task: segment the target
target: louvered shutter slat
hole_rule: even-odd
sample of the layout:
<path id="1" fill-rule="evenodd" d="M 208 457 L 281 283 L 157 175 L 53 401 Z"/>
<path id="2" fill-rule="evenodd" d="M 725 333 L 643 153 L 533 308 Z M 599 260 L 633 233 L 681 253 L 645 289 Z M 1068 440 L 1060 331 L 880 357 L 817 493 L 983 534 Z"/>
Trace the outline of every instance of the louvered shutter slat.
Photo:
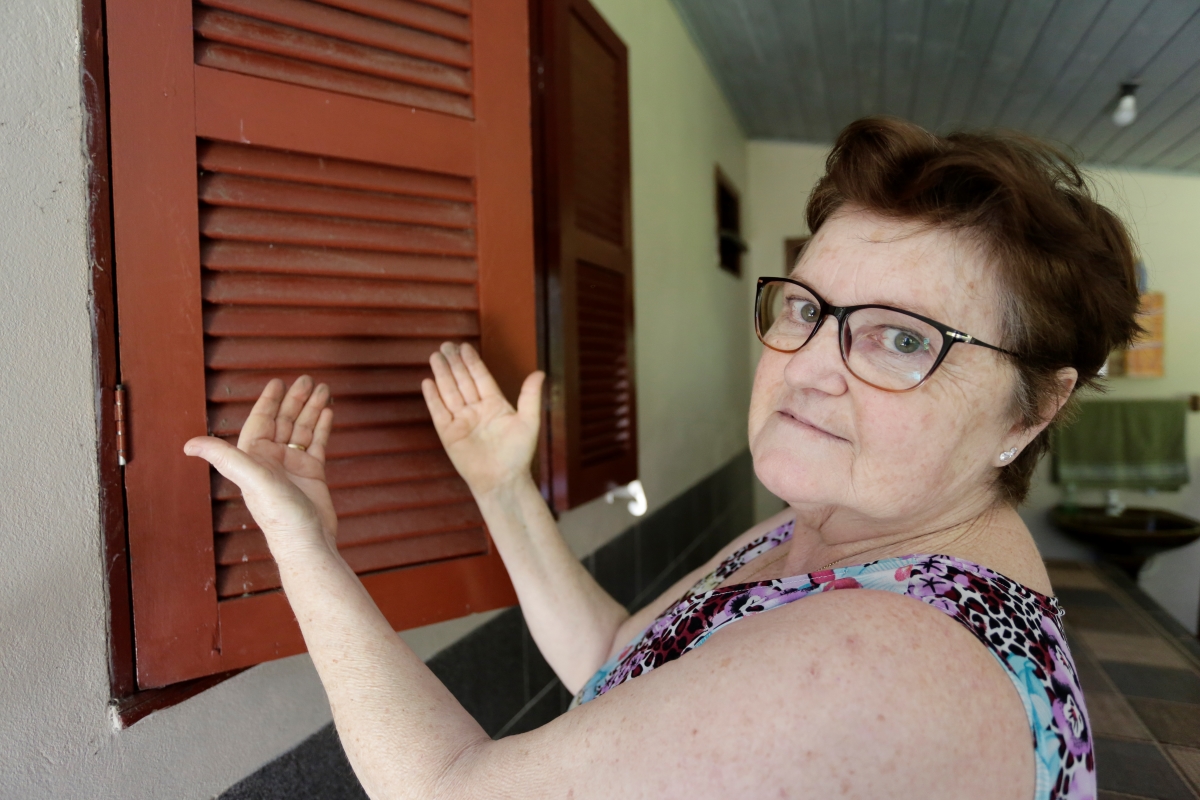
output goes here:
<path id="1" fill-rule="evenodd" d="M 414 397 L 385 400 L 359 399 L 353 398 L 336 401 L 336 430 L 367 428 L 376 426 L 409 423 L 429 420 L 428 411 L 422 398 Z M 240 431 L 252 408 L 252 403 L 223 403 L 216 417 L 210 417 L 209 422 L 213 435 L 223 436 L 234 435 Z"/>
<path id="2" fill-rule="evenodd" d="M 463 503 L 471 500 L 469 489 L 457 476 L 335 490 L 331 494 L 338 516 L 346 518 L 362 515 L 404 510 L 451 503 Z M 218 532 L 230 533 L 259 529 L 241 498 L 214 504 L 214 526 Z M 230 537 L 221 537 L 216 550 L 218 563 L 227 564 L 240 560 L 240 554 Z M 238 552 L 237 557 L 229 556 L 229 552 Z"/>
<path id="3" fill-rule="evenodd" d="M 477 265 L 473 259 L 463 258 L 428 257 L 417 255 L 300 247 L 242 242 L 210 240 L 201 249 L 201 262 L 206 269 L 219 272 L 239 272 L 286 273 L 290 275 L 321 275 L 335 277 L 369 277 L 400 280 L 422 280 L 453 283 L 474 283 L 477 277 Z"/>
<path id="4" fill-rule="evenodd" d="M 302 0 L 203 0 L 203 5 L 325 36 L 332 40 L 353 42 L 416 57 L 433 62 L 469 68 L 472 62 L 470 44 L 408 27 L 389 20 L 340 10 L 324 4 Z"/>
<path id="5" fill-rule="evenodd" d="M 358 573 L 367 573 L 398 564 L 426 564 L 487 553 L 487 535 L 481 527 L 462 531 L 452 531 L 430 534 L 347 549 L 342 553 L 348 565 Z M 217 590 L 220 597 L 232 597 L 275 590 L 281 586 L 275 562 L 267 560 L 236 565 L 223 569 L 218 573 Z"/>

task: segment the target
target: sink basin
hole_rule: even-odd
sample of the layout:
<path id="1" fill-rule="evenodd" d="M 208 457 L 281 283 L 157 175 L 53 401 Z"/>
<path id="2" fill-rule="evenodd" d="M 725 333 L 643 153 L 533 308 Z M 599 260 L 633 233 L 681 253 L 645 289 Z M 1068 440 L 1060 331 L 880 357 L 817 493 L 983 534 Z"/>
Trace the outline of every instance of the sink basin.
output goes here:
<path id="1" fill-rule="evenodd" d="M 1120 516 L 1108 516 L 1103 506 L 1087 506 L 1065 507 L 1060 505 L 1053 508 L 1049 514 L 1051 522 L 1070 537 L 1095 548 L 1100 558 L 1119 566 L 1135 579 L 1140 568 L 1149 557 L 1163 551 L 1187 545 L 1200 538 L 1200 521 L 1167 510 L 1138 508 L 1126 508 Z"/>

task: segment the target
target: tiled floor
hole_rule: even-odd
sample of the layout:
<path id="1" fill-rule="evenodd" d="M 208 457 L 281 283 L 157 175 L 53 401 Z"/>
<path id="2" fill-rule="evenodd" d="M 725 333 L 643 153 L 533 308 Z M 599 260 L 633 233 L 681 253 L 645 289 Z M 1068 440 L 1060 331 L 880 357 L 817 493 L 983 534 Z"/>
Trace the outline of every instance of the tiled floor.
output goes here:
<path id="1" fill-rule="evenodd" d="M 1096 743 L 1099 800 L 1200 800 L 1200 643 L 1136 588 L 1125 576 L 1104 566 L 1072 562 L 1053 562 L 1048 565 L 1055 590 L 1067 613 L 1064 619 L 1072 652 L 1079 669 Z"/>

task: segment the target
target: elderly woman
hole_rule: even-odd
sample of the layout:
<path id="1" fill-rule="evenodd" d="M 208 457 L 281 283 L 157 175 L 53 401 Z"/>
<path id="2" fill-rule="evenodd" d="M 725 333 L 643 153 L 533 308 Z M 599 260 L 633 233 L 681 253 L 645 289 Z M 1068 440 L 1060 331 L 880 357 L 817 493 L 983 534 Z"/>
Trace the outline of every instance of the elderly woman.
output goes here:
<path id="1" fill-rule="evenodd" d="M 235 448 L 217 439 L 193 439 L 185 447 L 236 482 L 265 533 L 329 700 L 346 754 L 373 798 L 855 797 L 1090 798 L 1096 794 L 1091 733 L 1053 592 L 1030 534 L 1016 512 L 1053 422 L 1079 387 L 1093 384 L 1107 354 L 1134 335 L 1137 298 L 1131 243 L 1117 218 L 1094 201 L 1075 167 L 1044 146 L 1015 136 L 957 135 L 941 138 L 895 120 L 870 119 L 844 130 L 807 205 L 810 240 L 789 278 L 760 278 L 755 321 L 763 345 L 749 413 L 749 438 L 757 476 L 788 505 L 633 616 L 604 592 L 569 552 L 529 475 L 538 429 L 542 374 L 527 378 L 515 409 L 506 402 L 474 349 L 446 344 L 433 357 L 424 395 L 446 450 L 473 492 L 511 576 L 533 637 L 562 682 L 577 694 L 571 711 L 538 730 L 493 742 L 394 633 L 335 547 L 337 523 L 323 477 L 324 447 L 332 424 L 327 389 L 301 377 L 286 393 L 278 380 L 266 387 Z"/>

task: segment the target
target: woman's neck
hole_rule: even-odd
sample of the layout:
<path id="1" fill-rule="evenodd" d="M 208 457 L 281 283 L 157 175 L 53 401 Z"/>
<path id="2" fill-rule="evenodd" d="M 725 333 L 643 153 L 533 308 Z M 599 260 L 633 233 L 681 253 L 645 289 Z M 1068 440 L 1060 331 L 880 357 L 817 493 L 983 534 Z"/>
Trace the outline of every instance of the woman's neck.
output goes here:
<path id="1" fill-rule="evenodd" d="M 1021 550 L 1020 542 L 1031 538 L 1015 509 L 1006 504 L 991 502 L 906 529 L 855 523 L 838 519 L 836 513 L 797 509 L 791 545 L 781 567 L 795 574 L 920 553 L 951 555 L 971 560 L 996 559 L 1009 550 Z M 879 530 L 863 536 L 862 530 Z"/>

